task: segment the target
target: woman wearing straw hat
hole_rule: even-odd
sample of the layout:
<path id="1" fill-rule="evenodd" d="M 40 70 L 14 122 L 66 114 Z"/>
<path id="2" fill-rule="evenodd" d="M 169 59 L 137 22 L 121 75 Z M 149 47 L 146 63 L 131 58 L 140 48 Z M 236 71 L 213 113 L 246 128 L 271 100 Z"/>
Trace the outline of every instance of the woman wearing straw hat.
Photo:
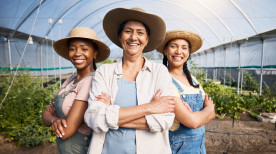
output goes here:
<path id="1" fill-rule="evenodd" d="M 168 69 L 173 78 L 174 90 L 176 94 L 180 99 L 176 102 L 175 111 L 175 121 L 173 125 L 170 129 L 169 136 L 171 146 L 173 154 L 177 153 L 186 154 L 190 153 L 194 154 L 199 153 L 206 153 L 205 146 L 205 129 L 204 124 L 210 121 L 215 117 L 213 100 L 204 93 L 202 88 L 194 77 L 191 75 L 187 66 L 187 61 L 191 53 L 195 52 L 200 48 L 202 44 L 202 40 L 197 34 L 187 31 L 174 30 L 174 31 L 167 32 L 165 39 L 157 50 L 164 54 L 163 64 L 168 67 Z"/>
<path id="2" fill-rule="evenodd" d="M 70 31 L 69 37 L 59 40 L 54 43 L 54 47 L 57 53 L 62 57 L 72 62 L 72 64 L 77 68 L 77 74 L 66 79 L 57 95 L 56 95 L 54 100 L 44 112 L 42 117 L 43 121 L 46 126 L 51 126 L 57 137 L 57 145 L 60 153 L 86 153 L 91 139 L 91 130 L 84 122 L 83 117 L 88 105 L 89 90 L 92 83 L 92 75 L 96 69 L 95 63 L 103 61 L 109 56 L 110 52 L 109 48 L 103 43 L 97 40 L 97 35 L 93 30 L 87 27 L 77 27 Z"/>
<path id="3" fill-rule="evenodd" d="M 103 65 L 96 72 L 92 87 L 90 92 L 89 105 L 85 115 L 85 121 L 89 127 L 93 128 L 93 136 L 89 148 L 89 153 L 96 154 L 135 154 L 167 154 L 171 153 L 168 137 L 168 130 L 172 125 L 174 117 L 174 101 L 172 85 L 172 79 L 166 67 L 161 64 L 157 64 L 149 61 L 141 54 L 153 50 L 164 40 L 165 34 L 165 23 L 161 18 L 155 15 L 146 13 L 142 10 L 138 8 L 129 9 L 117 8 L 108 12 L 105 16 L 103 22 L 103 26 L 106 34 L 113 43 L 123 49 L 123 58 L 116 63 Z"/>

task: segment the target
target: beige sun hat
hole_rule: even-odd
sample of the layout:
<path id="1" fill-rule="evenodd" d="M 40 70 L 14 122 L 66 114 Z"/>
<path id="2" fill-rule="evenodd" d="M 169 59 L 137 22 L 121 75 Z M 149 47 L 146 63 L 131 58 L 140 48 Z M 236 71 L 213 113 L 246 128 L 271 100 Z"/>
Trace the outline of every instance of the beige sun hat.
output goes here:
<path id="1" fill-rule="evenodd" d="M 188 40 L 189 44 L 190 42 L 191 49 L 190 54 L 191 54 L 198 50 L 202 45 L 202 40 L 200 36 L 192 32 L 183 30 L 173 30 L 175 31 L 170 31 L 166 33 L 166 36 L 164 41 L 163 42 L 157 49 L 160 53 L 162 53 L 164 52 L 164 48 L 165 46 L 170 40 L 175 39 L 183 39 Z"/>
<path id="2" fill-rule="evenodd" d="M 115 44 L 121 48 L 122 48 L 119 38 L 118 31 L 121 24 L 126 21 L 138 21 L 148 26 L 150 30 L 150 32 L 149 41 L 147 45 L 144 49 L 143 52 L 148 52 L 153 50 L 160 45 L 163 41 L 165 37 L 166 31 L 166 27 L 165 23 L 161 17 L 151 14 L 147 13 L 143 10 L 140 8 L 133 8 L 129 9 L 123 8 L 115 8 L 107 13 L 104 18 L 103 21 L 103 27 L 106 34 L 111 41 Z"/>
<path id="3" fill-rule="evenodd" d="M 55 42 L 53 46 L 57 53 L 62 57 L 68 60 L 69 60 L 69 52 L 68 41 L 73 38 L 83 38 L 88 39 L 94 42 L 98 47 L 98 51 L 97 56 L 95 62 L 99 62 L 103 61 L 108 58 L 110 54 L 110 50 L 108 46 L 102 42 L 98 40 L 97 35 L 93 30 L 88 27 L 77 27 L 73 29 L 72 29 L 69 34 L 69 37 L 61 39 Z"/>

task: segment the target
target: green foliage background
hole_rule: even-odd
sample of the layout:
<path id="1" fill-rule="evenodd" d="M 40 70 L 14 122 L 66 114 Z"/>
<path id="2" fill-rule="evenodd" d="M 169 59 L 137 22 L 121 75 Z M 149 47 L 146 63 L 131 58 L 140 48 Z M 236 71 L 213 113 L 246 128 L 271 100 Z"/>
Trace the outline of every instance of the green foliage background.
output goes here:
<path id="1" fill-rule="evenodd" d="M 47 137 L 51 141 L 53 141 L 54 135 L 51 130 L 47 127 L 43 125 L 41 117 L 43 112 L 54 97 L 54 96 L 58 91 L 59 85 L 59 81 L 45 88 L 42 87 L 41 79 L 38 79 L 32 76 L 27 72 L 19 72 L 17 75 L 12 87 L 6 99 L 3 103 L 0 110 L 0 133 L 5 135 L 10 140 L 17 140 L 18 146 L 23 144 L 28 147 L 38 145 L 44 142 Z M 9 73 L 5 73 L 5 76 L 1 76 L 0 83 L 0 87 L 1 91 L 0 100 L 2 101 L 11 83 L 13 75 Z"/>

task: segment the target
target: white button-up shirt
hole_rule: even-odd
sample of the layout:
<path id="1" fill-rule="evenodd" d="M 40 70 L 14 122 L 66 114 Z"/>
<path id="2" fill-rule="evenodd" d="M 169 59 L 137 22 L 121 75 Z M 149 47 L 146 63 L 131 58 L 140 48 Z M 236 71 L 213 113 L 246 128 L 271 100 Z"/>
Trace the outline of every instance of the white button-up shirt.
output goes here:
<path id="1" fill-rule="evenodd" d="M 87 125 L 93 129 L 93 134 L 88 153 L 95 154 L 101 154 L 103 148 L 106 132 L 110 129 L 118 129 L 119 110 L 119 106 L 114 104 L 115 99 L 118 89 L 117 82 L 119 78 L 122 78 L 122 60 L 120 60 L 116 63 L 103 65 L 99 68 L 97 70 L 93 79 L 92 86 L 90 90 L 90 97 L 88 101 L 88 108 L 85 114 L 84 119 Z M 149 130 L 136 129 L 136 142 L 137 154 L 169 154 L 171 151 L 168 136 L 168 129 L 172 126 L 174 118 L 174 113 L 166 113 L 162 114 L 151 114 L 145 116 L 149 129 Z M 162 90 L 161 96 L 173 96 L 172 82 L 172 78 L 167 69 L 164 65 L 151 62 L 145 58 L 145 64 L 138 74 L 136 78 L 137 95 L 138 105 L 149 103 L 156 92 L 160 89 Z M 107 105 L 99 101 L 95 101 L 95 96 L 101 95 L 101 92 L 106 92 L 111 98 L 111 105 Z"/>

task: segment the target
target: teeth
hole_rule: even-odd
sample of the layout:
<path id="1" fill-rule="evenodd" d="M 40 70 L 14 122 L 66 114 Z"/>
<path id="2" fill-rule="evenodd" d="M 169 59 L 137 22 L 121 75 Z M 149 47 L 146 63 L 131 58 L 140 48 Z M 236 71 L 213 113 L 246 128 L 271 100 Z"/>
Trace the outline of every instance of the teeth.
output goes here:
<path id="1" fill-rule="evenodd" d="M 181 60 L 183 58 L 181 57 L 174 57 L 176 56 L 172 57 L 177 60 Z"/>
<path id="2" fill-rule="evenodd" d="M 77 63 L 81 63 L 85 60 L 74 60 L 76 64 Z"/>
<path id="3" fill-rule="evenodd" d="M 136 45 L 137 46 L 139 44 L 135 44 L 132 43 L 128 44 L 132 46 Z"/>

